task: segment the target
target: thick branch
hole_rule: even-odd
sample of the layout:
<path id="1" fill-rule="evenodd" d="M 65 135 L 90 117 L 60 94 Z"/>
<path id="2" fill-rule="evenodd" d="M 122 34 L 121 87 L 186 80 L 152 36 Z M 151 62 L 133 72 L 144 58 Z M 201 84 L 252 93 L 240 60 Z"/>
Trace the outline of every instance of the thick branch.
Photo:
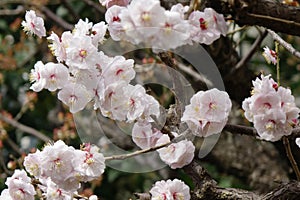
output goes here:
<path id="1" fill-rule="evenodd" d="M 205 1 L 205 6 L 214 8 L 218 12 L 225 14 L 230 14 L 237 24 L 241 26 L 246 25 L 256 25 L 266 27 L 275 31 L 289 34 L 294 35 L 300 35 L 300 7 L 295 7 L 286 5 L 274 0 L 209 0 Z"/>

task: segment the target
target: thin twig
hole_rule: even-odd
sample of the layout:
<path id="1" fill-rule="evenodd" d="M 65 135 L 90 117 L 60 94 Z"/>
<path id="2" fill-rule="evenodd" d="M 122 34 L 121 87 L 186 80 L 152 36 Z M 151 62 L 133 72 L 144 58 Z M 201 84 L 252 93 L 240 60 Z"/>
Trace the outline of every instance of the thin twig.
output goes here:
<path id="1" fill-rule="evenodd" d="M 60 26 L 67 30 L 71 30 L 73 29 L 73 25 L 70 24 L 61 18 L 59 17 L 49 9 L 46 7 L 42 7 L 41 10 L 47 17 L 55 22 Z"/>
<path id="2" fill-rule="evenodd" d="M 105 13 L 106 12 L 105 8 L 100 5 L 100 3 L 96 3 L 90 0 L 83 0 L 83 2 L 84 2 L 88 5 L 94 8 L 99 12 L 101 13 Z"/>
<path id="3" fill-rule="evenodd" d="M 209 86 L 207 87 L 212 87 L 213 85 L 213 83 L 204 76 L 202 76 L 196 71 L 192 69 L 194 68 L 190 67 L 189 67 L 181 63 L 178 62 L 176 63 L 179 69 L 189 75 L 195 79 L 195 81 L 201 81 L 203 84 Z"/>
<path id="4" fill-rule="evenodd" d="M 106 161 L 111 160 L 122 160 L 132 157 L 146 153 L 155 151 L 156 150 L 167 146 L 171 144 L 172 144 L 172 142 L 168 142 L 168 143 L 163 144 L 153 147 L 141 150 L 136 151 L 128 154 L 116 155 L 111 156 L 107 157 L 105 157 L 105 159 Z"/>
<path id="5" fill-rule="evenodd" d="M 293 21 L 288 20 L 276 17 L 269 16 L 257 14 L 249 13 L 247 13 L 247 15 L 253 17 L 257 19 L 261 19 L 262 21 L 265 20 L 272 20 L 274 24 L 275 23 L 277 22 L 281 23 L 285 23 L 287 25 L 291 25 L 295 26 L 300 27 L 300 23 Z"/>
<path id="6" fill-rule="evenodd" d="M 12 148 L 12 149 L 20 155 L 24 154 L 23 153 L 23 152 L 14 141 L 7 136 L 5 139 L 5 143 L 6 141 Z"/>
<path id="7" fill-rule="evenodd" d="M 29 108 L 29 106 L 27 102 L 26 104 L 24 104 L 21 108 L 19 112 L 14 118 L 15 121 L 20 121 L 18 120 L 22 118 L 21 117 L 25 114 L 23 113 L 26 113 Z"/>
<path id="8" fill-rule="evenodd" d="M 42 133 L 32 128 L 22 124 L 18 122 L 13 119 L 8 118 L 4 116 L 1 113 L 0 116 L 0 120 L 3 120 L 4 122 L 9 124 L 14 127 L 23 131 L 36 137 L 45 142 L 49 142 L 51 139 Z"/>
<path id="9" fill-rule="evenodd" d="M 232 35 L 243 30 L 247 28 L 249 26 L 243 26 L 241 27 L 236 29 L 232 31 L 227 33 L 226 35 L 229 36 L 227 35 Z"/>
<path id="10" fill-rule="evenodd" d="M 266 30 L 270 33 L 274 40 L 275 40 L 281 44 L 279 45 L 281 45 L 293 55 L 297 57 L 298 58 L 300 58 L 300 52 L 295 49 L 292 45 L 288 43 L 284 40 L 277 34 L 273 31 L 269 29 Z"/>
<path id="11" fill-rule="evenodd" d="M 249 61 L 256 51 L 259 46 L 263 40 L 267 35 L 268 32 L 266 31 L 264 31 L 255 41 L 251 47 L 247 55 L 242 58 L 235 66 L 236 67 L 232 68 L 230 72 L 227 76 L 231 75 L 237 70 L 243 66 Z"/>
<path id="12" fill-rule="evenodd" d="M 289 160 L 296 175 L 298 181 L 300 181 L 300 172 L 296 161 L 295 160 L 293 155 L 291 149 L 290 145 L 289 140 L 285 135 L 283 138 L 283 142 L 287 156 Z"/>
<path id="13" fill-rule="evenodd" d="M 4 9 L 0 10 L 0 16 L 5 16 L 18 15 L 22 14 L 25 10 L 24 11 L 24 7 L 19 5 L 16 9 Z"/>
<path id="14" fill-rule="evenodd" d="M 71 6 L 67 0 L 61 0 L 61 1 L 65 8 L 66 6 L 67 9 L 70 13 L 76 22 L 81 18 L 79 16 Z"/>

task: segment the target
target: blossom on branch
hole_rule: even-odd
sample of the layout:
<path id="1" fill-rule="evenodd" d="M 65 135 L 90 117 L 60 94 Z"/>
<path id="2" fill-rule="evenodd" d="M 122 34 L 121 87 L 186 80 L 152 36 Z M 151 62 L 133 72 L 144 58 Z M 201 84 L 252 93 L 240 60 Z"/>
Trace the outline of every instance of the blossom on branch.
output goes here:
<path id="1" fill-rule="evenodd" d="M 174 180 L 170 180 L 164 181 L 164 180 L 156 182 L 154 186 L 152 187 L 150 191 L 151 195 L 151 200 L 190 200 L 190 190 L 188 186 L 183 182 L 181 180 L 175 179 Z"/>
<path id="2" fill-rule="evenodd" d="M 142 149 L 150 148 L 156 146 L 157 141 L 164 135 L 158 129 L 152 128 L 152 127 L 151 123 L 137 122 L 136 122 L 133 127 L 132 132 L 132 138 L 135 144 L 141 148 Z"/>
<path id="3" fill-rule="evenodd" d="M 229 97 L 227 93 L 214 88 L 210 90 L 206 91 L 200 91 L 193 96 L 190 101 L 192 103 L 185 107 L 185 110 L 181 119 L 181 121 L 186 122 L 190 130 L 192 130 L 193 134 L 197 136 L 204 137 L 211 136 L 209 135 L 220 133 L 224 127 L 228 119 L 228 116 L 231 110 L 232 104 Z"/>
<path id="4" fill-rule="evenodd" d="M 265 46 L 267 47 L 262 48 L 264 49 L 264 52 L 262 54 L 269 65 L 271 62 L 274 65 L 278 64 L 277 63 L 277 56 L 278 56 L 276 52 L 273 50 L 269 49 L 269 47 Z"/>
<path id="5" fill-rule="evenodd" d="M 98 147 L 88 144 L 84 144 L 80 150 L 74 149 L 73 147 L 66 145 L 63 141 L 59 140 L 52 145 L 48 145 L 41 151 L 37 151 L 36 153 L 32 153 L 25 157 L 24 162 L 25 169 L 40 182 L 39 188 L 44 192 L 44 196 L 50 199 L 70 199 L 80 186 L 80 182 L 92 181 L 104 174 L 105 164 L 104 156 L 99 151 Z M 10 183 L 14 179 L 8 179 L 6 183 Z"/>
<path id="6" fill-rule="evenodd" d="M 172 169 L 181 168 L 189 164 L 190 164 L 194 157 L 195 147 L 191 141 L 186 140 L 182 140 L 182 141 L 175 143 L 173 143 L 166 147 L 157 150 L 162 161 L 169 165 Z M 160 138 L 162 139 L 158 140 L 157 144 L 163 144 L 167 142 L 169 141 L 161 141 L 166 139 L 164 138 Z"/>
<path id="7" fill-rule="evenodd" d="M 298 118 L 300 109 L 296 107 L 295 102 L 295 98 L 291 95 L 291 90 L 280 86 L 270 77 L 271 75 L 266 76 L 262 75 L 253 82 L 252 96 L 247 98 L 243 102 L 242 107 L 245 112 L 244 116 L 248 121 L 253 122 L 254 126 L 256 129 L 260 138 L 269 141 L 277 141 L 281 139 L 285 135 L 289 135 L 292 133 L 292 129 L 298 124 Z"/>
<path id="8" fill-rule="evenodd" d="M 227 25 L 223 16 L 214 11 L 212 8 L 207 8 L 203 11 L 205 12 L 195 11 L 191 13 L 188 19 L 183 18 L 188 9 L 188 7 L 185 7 L 181 4 L 174 5 L 170 10 L 165 10 L 160 4 L 159 0 L 133 0 L 127 7 L 123 7 L 114 5 L 107 10 L 105 17 L 106 21 L 108 24 L 108 29 L 113 40 L 125 40 L 135 44 L 144 43 L 150 45 L 157 53 L 157 49 L 167 50 L 172 49 L 195 42 L 207 44 L 210 44 L 220 37 L 221 35 L 225 36 L 227 32 Z"/>
<path id="9" fill-rule="evenodd" d="M 227 26 L 225 21 L 223 15 L 217 13 L 211 8 L 206 8 L 205 7 L 204 12 L 196 11 L 192 12 L 189 17 L 189 22 L 191 25 L 191 39 L 196 42 L 203 43 L 209 45 L 213 42 L 220 37 L 220 35 L 226 36 L 227 30 Z"/>
<path id="10" fill-rule="evenodd" d="M 34 200 L 34 196 L 36 193 L 36 192 L 33 185 L 31 183 L 31 178 L 27 176 L 25 170 L 19 170 L 17 169 L 11 177 L 7 178 L 6 182 L 5 183 L 8 187 L 8 192 L 11 199 L 19 199 Z"/>
<path id="11" fill-rule="evenodd" d="M 24 27 L 24 31 L 31 34 L 34 34 L 41 38 L 42 37 L 46 36 L 46 30 L 44 26 L 44 21 L 41 17 L 37 17 L 35 11 L 31 10 L 30 11 L 26 11 L 25 17 L 25 21 L 22 22 L 22 26 Z"/>

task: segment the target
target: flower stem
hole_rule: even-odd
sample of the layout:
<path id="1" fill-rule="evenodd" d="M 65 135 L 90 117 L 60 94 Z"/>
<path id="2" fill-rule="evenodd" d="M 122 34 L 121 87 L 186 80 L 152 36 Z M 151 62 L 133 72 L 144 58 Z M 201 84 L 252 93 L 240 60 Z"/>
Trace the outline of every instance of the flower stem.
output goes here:
<path id="1" fill-rule="evenodd" d="M 298 181 L 300 181 L 300 172 L 296 161 L 295 160 L 293 155 L 291 149 L 290 145 L 289 140 L 285 135 L 283 138 L 283 142 L 286 153 L 289 160 L 296 175 Z"/>

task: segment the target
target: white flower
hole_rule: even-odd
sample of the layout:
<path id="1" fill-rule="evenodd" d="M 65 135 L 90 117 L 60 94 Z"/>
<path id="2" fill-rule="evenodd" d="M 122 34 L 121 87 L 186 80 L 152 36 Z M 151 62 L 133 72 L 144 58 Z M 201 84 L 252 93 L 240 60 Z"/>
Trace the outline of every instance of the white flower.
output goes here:
<path id="1" fill-rule="evenodd" d="M 27 155 L 24 159 L 24 163 L 23 164 L 25 168 L 29 173 L 37 178 L 39 178 L 41 175 L 41 170 L 40 166 L 41 162 L 41 157 L 42 155 L 40 151 L 38 149 L 35 153 L 31 153 Z"/>
<path id="2" fill-rule="evenodd" d="M 120 81 L 124 81 L 127 83 L 128 83 L 134 78 L 136 73 L 135 72 L 133 68 L 134 66 L 134 60 L 130 59 L 126 59 L 122 56 L 117 56 L 113 58 L 113 59 L 106 67 L 102 69 L 102 75 L 104 79 L 105 83 L 106 87 L 107 86 L 110 84 L 115 83 Z"/>
<path id="3" fill-rule="evenodd" d="M 31 70 L 30 77 L 30 81 L 33 83 L 30 88 L 31 89 L 36 92 L 38 92 L 42 90 L 46 85 L 46 79 L 41 75 L 45 68 L 44 64 L 40 61 L 39 61 L 34 65 L 34 69 Z"/>
<path id="4" fill-rule="evenodd" d="M 9 190 L 8 189 L 4 189 L 1 193 L 0 198 L 0 200 L 11 200 L 15 200 L 13 199 L 12 198 L 9 193 Z"/>
<path id="5" fill-rule="evenodd" d="M 127 6 L 130 17 L 136 27 L 136 31 L 143 35 L 147 37 L 154 36 L 158 31 L 158 29 L 151 29 L 151 27 L 158 27 L 160 23 L 161 24 L 165 24 L 165 15 L 164 13 L 165 9 L 160 5 L 160 1 L 156 0 L 132 0 L 130 4 Z M 150 27 L 150 29 L 143 29 L 147 27 Z"/>
<path id="6" fill-rule="evenodd" d="M 106 26 L 104 22 L 99 22 L 101 23 L 94 24 L 92 28 L 91 33 L 92 42 L 95 47 L 97 47 L 99 43 L 103 42 L 106 39 L 104 38 L 107 30 L 107 24 Z"/>
<path id="7" fill-rule="evenodd" d="M 62 62 L 66 60 L 66 49 L 69 45 L 69 43 L 71 39 L 73 36 L 70 31 L 63 32 L 63 33 L 60 39 L 58 36 L 58 35 L 53 32 L 52 33 L 47 39 L 49 40 L 49 47 L 51 51 L 56 58 L 58 62 Z"/>
<path id="8" fill-rule="evenodd" d="M 177 143 L 173 143 L 166 147 L 157 150 L 162 161 L 169 165 L 172 169 L 181 168 L 189 164 L 192 160 L 194 156 L 195 148 L 195 147 L 191 141 L 184 140 Z M 158 143 L 160 143 L 159 140 Z"/>
<path id="9" fill-rule="evenodd" d="M 190 190 L 188 186 L 183 182 L 181 180 L 175 179 L 174 180 L 170 180 L 164 181 L 164 180 L 156 182 L 154 186 L 152 187 L 150 191 L 151 195 L 151 200 L 190 200 Z"/>
<path id="10" fill-rule="evenodd" d="M 214 21 L 213 25 L 219 32 L 219 33 L 225 37 L 227 33 L 228 29 L 228 27 L 224 18 L 223 14 L 220 14 L 216 12 L 216 11 L 211 8 L 205 8 L 204 11 L 204 13 L 209 13 L 212 17 Z"/>
<path id="11" fill-rule="evenodd" d="M 18 200 L 24 200 L 22 199 L 30 200 L 34 200 L 34 196 L 36 193 L 36 192 L 32 184 L 31 183 L 31 179 L 29 178 L 24 170 L 19 170 L 17 169 L 11 177 L 7 178 L 6 182 L 5 183 L 8 187 L 8 191 L 11 198 L 11 199 Z"/>
<path id="12" fill-rule="evenodd" d="M 176 12 L 180 14 L 181 19 L 185 19 L 184 18 L 185 13 L 189 10 L 189 6 L 184 6 L 180 3 L 173 5 L 170 10 L 172 12 Z"/>
<path id="13" fill-rule="evenodd" d="M 204 12 L 196 11 L 192 12 L 189 17 L 189 22 L 191 25 L 191 39 L 196 42 L 203 43 L 209 45 L 220 37 L 220 34 L 225 35 L 227 31 L 227 26 L 224 19 L 222 15 L 220 15 L 210 8 L 205 8 Z"/>
<path id="14" fill-rule="evenodd" d="M 30 33 L 30 34 L 34 34 L 41 38 L 42 37 L 46 36 L 46 31 L 44 25 L 44 21 L 41 17 L 37 17 L 35 11 L 31 10 L 30 11 L 26 11 L 25 18 L 26 21 L 23 21 L 22 24 L 23 28 L 24 26 L 24 31 Z"/>
<path id="15" fill-rule="evenodd" d="M 66 50 L 67 57 L 66 60 L 66 64 L 69 66 L 81 69 L 90 69 L 95 68 L 99 58 L 100 58 L 100 53 L 98 52 L 96 47 L 92 44 L 92 40 L 91 37 L 84 35 L 80 36 L 74 36 L 71 40 L 69 44 L 69 46 Z"/>
<path id="16" fill-rule="evenodd" d="M 52 182 L 50 178 L 49 178 L 45 181 L 44 185 L 40 185 L 39 187 L 44 191 L 43 195 L 45 196 L 47 200 L 73 200 L 71 192 L 68 192 L 63 189 L 58 187 L 58 185 L 53 182 Z"/>
<path id="17" fill-rule="evenodd" d="M 99 177 L 103 174 L 105 167 L 105 160 L 103 154 L 99 153 L 99 148 L 95 146 L 91 146 L 90 144 L 85 144 L 84 150 L 76 150 L 75 152 L 76 160 L 75 158 L 73 164 L 75 167 L 75 171 L 80 174 L 80 179 L 83 181 L 91 181 Z"/>
<path id="18" fill-rule="evenodd" d="M 147 94 L 145 94 L 143 103 L 145 106 L 144 111 L 142 115 L 138 120 L 142 121 L 153 122 L 154 122 L 152 116 L 154 116 L 158 118 L 160 114 L 160 105 L 158 101 L 152 96 Z"/>
<path id="19" fill-rule="evenodd" d="M 69 106 L 70 112 L 75 113 L 83 109 L 84 109 L 87 104 L 91 99 L 92 94 L 82 85 L 80 84 L 70 82 L 58 92 L 58 99 L 68 106 Z"/>
<path id="20" fill-rule="evenodd" d="M 55 63 L 50 62 L 46 64 L 45 65 L 44 67 L 45 69 L 41 71 L 41 76 L 46 79 L 46 83 L 44 87 L 44 88 L 49 90 L 50 91 L 55 91 L 55 90 L 63 88 L 68 82 L 69 76 L 69 71 L 67 67 L 60 63 L 55 64 Z"/>
<path id="21" fill-rule="evenodd" d="M 132 138 L 135 144 L 141 148 L 142 149 L 148 148 L 156 146 L 156 144 L 158 140 L 163 134 L 158 130 L 151 127 L 153 126 L 149 123 L 146 123 L 136 122 L 133 127 L 132 132 Z"/>
<path id="22" fill-rule="evenodd" d="M 181 121 L 186 122 L 189 127 L 193 132 L 197 136 L 206 137 L 221 132 L 227 121 L 232 105 L 229 97 L 227 93 L 214 88 L 210 90 L 206 91 L 200 91 L 193 96 L 190 100 L 191 104 L 186 106 L 185 110 L 181 119 Z"/>
<path id="23" fill-rule="evenodd" d="M 127 10 L 125 7 L 116 6 L 112 6 L 106 11 L 105 15 L 105 19 L 108 24 L 108 28 L 110 35 L 111 36 L 113 40 L 118 41 L 122 38 L 126 37 L 125 36 L 125 31 L 121 23 L 121 20 L 120 15 L 122 11 Z"/>
<path id="24" fill-rule="evenodd" d="M 264 50 L 264 52 L 262 54 L 269 65 L 271 62 L 272 64 L 275 65 L 277 64 L 277 53 L 273 50 L 269 49 L 267 46 L 263 48 Z"/>
<path id="25" fill-rule="evenodd" d="M 182 19 L 180 13 L 176 12 L 166 11 L 165 12 L 166 19 L 165 24 L 159 27 L 159 33 L 155 35 L 155 36 L 152 42 L 152 47 L 155 48 L 166 50 L 170 49 L 174 49 L 179 46 L 181 46 L 187 43 L 187 39 L 188 39 L 190 35 L 189 32 L 190 26 L 188 22 L 186 20 Z"/>
<path id="26" fill-rule="evenodd" d="M 92 22 L 88 22 L 90 21 L 86 18 L 84 22 L 81 18 L 77 23 L 76 25 L 75 23 L 75 27 L 73 31 L 73 35 L 76 36 L 85 36 L 90 34 L 90 29 L 92 28 L 93 24 Z"/>
<path id="27" fill-rule="evenodd" d="M 272 111 L 263 115 L 255 115 L 254 118 L 254 126 L 257 131 L 260 138 L 268 141 L 272 141 L 272 142 L 280 140 L 284 135 L 290 135 L 292 131 L 292 127 L 284 122 L 286 122 L 286 117 L 285 113 L 281 110 L 277 110 L 273 109 Z"/>
<path id="28" fill-rule="evenodd" d="M 56 142 L 55 141 L 54 145 L 49 145 L 45 147 L 41 153 L 42 153 L 40 166 L 42 171 L 42 176 L 49 177 L 50 177 L 52 181 L 61 187 L 65 184 L 66 180 L 72 176 L 72 171 L 73 173 L 74 169 L 72 165 L 72 160 L 74 157 L 74 153 L 75 149 L 72 147 L 67 146 L 63 141 L 60 140 Z"/>

